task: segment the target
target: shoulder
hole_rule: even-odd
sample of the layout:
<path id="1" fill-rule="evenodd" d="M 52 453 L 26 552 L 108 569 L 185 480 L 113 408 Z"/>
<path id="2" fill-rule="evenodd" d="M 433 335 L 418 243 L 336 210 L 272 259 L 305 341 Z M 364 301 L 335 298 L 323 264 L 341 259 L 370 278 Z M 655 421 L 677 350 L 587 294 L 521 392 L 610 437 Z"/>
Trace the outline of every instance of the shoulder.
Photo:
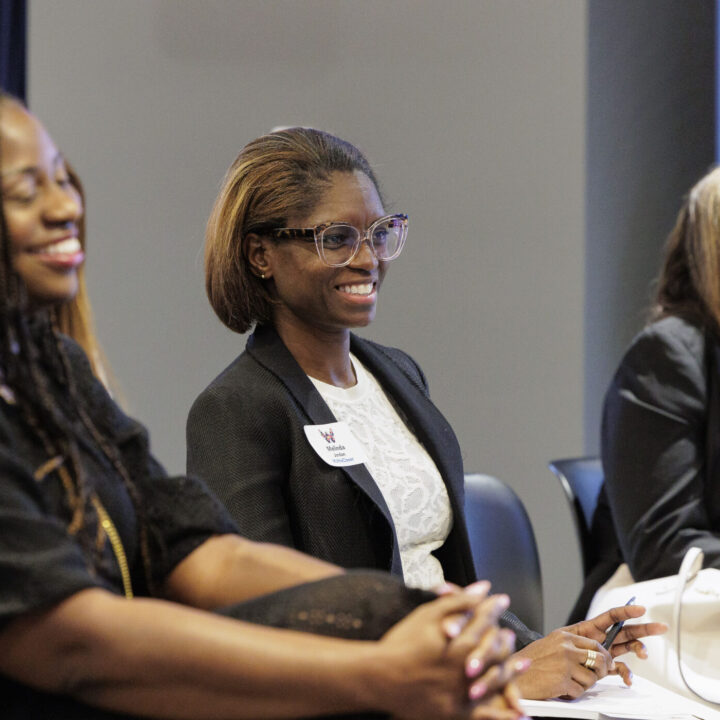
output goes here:
<path id="1" fill-rule="evenodd" d="M 94 374 L 89 360 L 83 348 L 73 339 L 64 335 L 60 335 L 60 346 L 68 361 L 78 397 L 95 421 L 99 421 L 108 429 L 117 429 L 131 425 L 134 421 L 127 417 L 110 395 L 106 387 Z"/>
<path id="2" fill-rule="evenodd" d="M 89 359 L 81 346 L 73 338 L 60 333 L 59 338 L 61 348 L 66 355 L 72 368 L 76 381 L 92 383 L 94 379 Z"/>
<path id="3" fill-rule="evenodd" d="M 672 354 L 688 354 L 692 356 L 702 356 L 705 348 L 705 332 L 701 327 L 683 318 L 676 316 L 668 316 L 652 323 L 644 328 L 634 339 L 630 347 L 641 346 L 646 349 L 655 347 L 660 351 Z"/>
<path id="4" fill-rule="evenodd" d="M 95 374 L 89 359 L 81 345 L 67 335 L 59 334 L 59 344 L 61 349 L 68 361 L 74 382 L 77 388 L 78 395 L 92 405 L 116 405 L 107 388 Z"/>
<path id="5" fill-rule="evenodd" d="M 85 410 L 102 431 L 108 434 L 119 446 L 129 440 L 140 439 L 146 446 L 148 442 L 148 434 L 144 425 L 130 416 L 125 411 L 111 395 L 106 387 L 94 373 L 88 358 L 82 347 L 75 340 L 60 334 L 60 345 L 68 360 L 76 388 L 77 397 L 82 404 Z"/>
<path id="6" fill-rule="evenodd" d="M 277 406 L 287 403 L 289 394 L 282 380 L 258 362 L 245 350 L 207 385 L 197 397 L 191 406 L 188 417 L 188 428 L 198 425 L 215 424 L 230 420 L 236 425 L 242 422 L 257 423 L 277 414 Z"/>
<path id="7" fill-rule="evenodd" d="M 682 318 L 670 315 L 647 326 L 635 337 L 625 355 L 622 365 L 652 372 L 660 379 L 667 376 L 669 378 L 682 370 L 704 373 L 706 342 L 705 332 L 699 327 Z"/>
<path id="8" fill-rule="evenodd" d="M 395 366 L 415 385 L 426 395 L 428 391 L 428 383 L 424 373 L 416 361 L 407 353 L 397 348 L 384 345 L 352 335 L 352 350 L 364 361 L 378 364 L 389 363 Z"/>
<path id="9" fill-rule="evenodd" d="M 212 380 L 198 396 L 192 406 L 190 412 L 191 417 L 205 407 L 216 407 L 230 404 L 243 399 L 252 397 L 257 392 L 258 382 L 253 380 L 254 376 L 263 370 L 244 351 Z"/>
<path id="10" fill-rule="evenodd" d="M 679 317 L 671 316 L 657 321 L 644 328 L 633 340 L 617 370 L 609 395 L 631 395 L 639 400 L 654 403 L 661 402 L 670 412 L 686 408 L 698 401 L 703 405 L 707 390 L 706 353 L 706 335 L 702 328 Z"/>
<path id="11" fill-rule="evenodd" d="M 244 350 L 209 383 L 201 395 L 208 394 L 212 395 L 244 391 L 246 384 L 250 390 L 256 385 L 255 378 L 262 373 L 262 367 Z"/>

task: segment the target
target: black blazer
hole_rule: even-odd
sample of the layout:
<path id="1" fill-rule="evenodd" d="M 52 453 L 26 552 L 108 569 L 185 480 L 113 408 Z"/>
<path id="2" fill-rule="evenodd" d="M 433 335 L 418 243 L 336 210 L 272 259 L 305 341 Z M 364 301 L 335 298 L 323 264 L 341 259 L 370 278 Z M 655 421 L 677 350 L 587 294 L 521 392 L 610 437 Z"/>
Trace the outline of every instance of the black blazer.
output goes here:
<path id="1" fill-rule="evenodd" d="M 402 575 L 395 528 L 384 498 L 364 464 L 341 468 L 329 467 L 310 447 L 303 426 L 337 421 L 323 399 L 272 327 L 258 327 L 249 339 L 245 351 L 201 393 L 192 407 L 187 423 L 188 471 L 202 477 L 227 506 L 243 534 L 252 539 L 288 545 L 343 567 L 373 567 Z M 449 424 L 429 399 L 426 380 L 421 370 L 407 354 L 351 335 L 351 350 L 380 382 L 435 463 L 445 483 L 453 512 L 453 526 L 447 541 L 436 552 L 448 580 L 464 585 L 476 579 L 463 513 L 463 468 L 459 445 Z"/>
<path id="2" fill-rule="evenodd" d="M 617 536 L 616 559 L 612 562 L 612 540 L 606 541 L 604 571 L 589 580 L 584 592 L 587 600 L 623 559 L 629 566 L 634 579 L 639 581 L 676 574 L 686 550 L 697 545 L 705 552 L 705 566 L 720 568 L 720 345 L 715 337 L 688 321 L 678 317 L 667 317 L 648 326 L 634 340 L 620 364 L 605 399 L 602 428 L 602 457 L 605 481 L 592 529 L 599 533 L 604 526 L 607 539 L 607 522 L 613 522 Z"/>
<path id="3" fill-rule="evenodd" d="M 227 506 L 242 533 L 251 539 L 287 545 L 345 568 L 373 568 L 403 575 L 395 528 L 384 498 L 364 464 L 341 468 L 328 466 L 309 445 L 303 426 L 336 422 L 334 415 L 272 327 L 259 326 L 248 340 L 246 350 L 201 393 L 192 406 L 187 423 L 187 464 L 189 473 L 201 476 Z M 464 516 L 464 477 L 460 448 L 452 428 L 429 399 L 426 378 L 408 354 L 351 335 L 351 350 L 374 375 L 433 460 L 446 486 L 453 514 L 453 527 L 444 545 L 435 552 L 447 580 L 464 586 L 476 579 Z M 541 637 L 506 610 L 500 622 L 514 631 L 520 648 Z"/>

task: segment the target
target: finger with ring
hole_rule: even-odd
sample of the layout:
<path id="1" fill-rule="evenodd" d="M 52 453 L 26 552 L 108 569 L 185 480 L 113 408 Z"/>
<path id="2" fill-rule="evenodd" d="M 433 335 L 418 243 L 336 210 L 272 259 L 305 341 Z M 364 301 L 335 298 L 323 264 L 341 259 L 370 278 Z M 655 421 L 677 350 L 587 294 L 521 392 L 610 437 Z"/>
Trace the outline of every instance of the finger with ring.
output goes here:
<path id="1" fill-rule="evenodd" d="M 583 664 L 588 670 L 593 670 L 596 664 L 597 651 L 588 648 L 587 652 L 587 656 Z"/>

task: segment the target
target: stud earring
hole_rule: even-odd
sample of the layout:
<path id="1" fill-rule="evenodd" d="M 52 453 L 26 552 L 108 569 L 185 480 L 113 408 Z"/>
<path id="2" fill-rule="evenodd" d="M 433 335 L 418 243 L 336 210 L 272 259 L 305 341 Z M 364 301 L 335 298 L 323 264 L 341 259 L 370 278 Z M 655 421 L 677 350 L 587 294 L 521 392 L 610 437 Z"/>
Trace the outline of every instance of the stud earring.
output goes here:
<path id="1" fill-rule="evenodd" d="M 260 277 L 264 280 L 265 278 L 265 274 L 263 273 L 261 273 Z"/>

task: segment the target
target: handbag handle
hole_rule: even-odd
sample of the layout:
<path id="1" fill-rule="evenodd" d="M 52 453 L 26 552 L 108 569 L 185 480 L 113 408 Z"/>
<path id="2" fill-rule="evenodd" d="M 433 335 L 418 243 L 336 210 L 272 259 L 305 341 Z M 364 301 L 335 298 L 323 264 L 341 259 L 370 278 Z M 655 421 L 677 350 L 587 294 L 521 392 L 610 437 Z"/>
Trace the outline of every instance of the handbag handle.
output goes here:
<path id="1" fill-rule="evenodd" d="M 686 553 L 681 564 L 678 576 L 678 583 L 675 595 L 673 613 L 673 621 L 675 632 L 675 643 L 677 655 L 677 662 L 679 674 L 688 690 L 703 701 L 720 706 L 720 695 L 708 695 L 707 691 L 701 692 L 691 685 L 687 678 L 683 668 L 681 653 L 681 622 L 682 600 L 685 589 L 696 577 L 702 566 L 704 558 L 704 552 L 698 547 L 691 547 Z"/>

